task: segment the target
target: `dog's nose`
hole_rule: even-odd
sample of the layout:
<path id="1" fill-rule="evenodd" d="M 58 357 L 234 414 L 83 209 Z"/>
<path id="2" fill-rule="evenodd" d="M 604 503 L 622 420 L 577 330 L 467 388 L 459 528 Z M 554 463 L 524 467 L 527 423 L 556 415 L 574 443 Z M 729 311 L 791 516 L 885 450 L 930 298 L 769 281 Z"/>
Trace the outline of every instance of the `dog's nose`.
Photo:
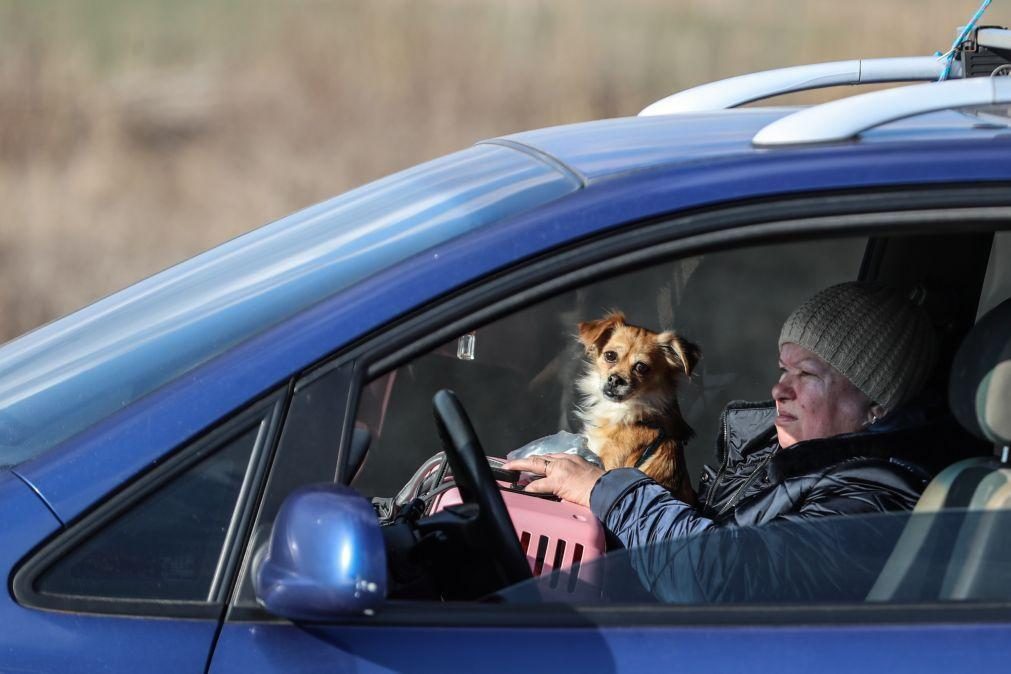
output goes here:
<path id="1" fill-rule="evenodd" d="M 618 387 L 627 385 L 627 381 L 618 374 L 609 374 L 607 381 L 607 385 L 610 387 Z"/>

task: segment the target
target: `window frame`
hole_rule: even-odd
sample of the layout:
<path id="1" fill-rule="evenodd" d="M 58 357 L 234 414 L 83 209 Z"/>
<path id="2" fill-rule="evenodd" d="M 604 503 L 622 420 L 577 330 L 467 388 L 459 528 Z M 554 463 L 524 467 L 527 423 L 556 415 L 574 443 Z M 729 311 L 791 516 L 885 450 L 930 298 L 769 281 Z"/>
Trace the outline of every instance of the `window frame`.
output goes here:
<path id="1" fill-rule="evenodd" d="M 306 443 L 329 438 L 335 447 L 341 442 L 343 427 L 353 427 L 355 419 L 346 417 L 352 408 L 348 403 L 356 365 L 355 361 L 335 361 L 317 368 L 293 383 L 290 391 L 284 423 L 278 431 L 274 449 L 267 461 L 266 474 L 261 483 L 262 487 L 254 505 L 250 504 L 250 520 L 245 539 L 240 545 L 237 553 L 242 555 L 229 599 L 228 616 L 258 610 L 240 603 L 252 588 L 252 564 L 256 551 L 256 531 L 261 525 L 264 517 L 270 517 L 270 525 L 285 496 L 277 495 L 278 482 L 285 484 L 291 482 L 291 473 L 277 464 L 286 458 L 291 447 L 300 447 Z M 327 427 L 328 418 L 310 417 L 315 423 L 301 423 L 309 405 L 300 395 L 305 392 L 322 392 L 331 396 L 330 401 L 341 420 L 333 427 Z M 337 481 L 339 452 L 333 459 L 325 458 L 327 474 L 319 475 L 319 480 Z"/>
<path id="2" fill-rule="evenodd" d="M 290 386 L 271 392 L 219 422 L 214 428 L 187 442 L 152 469 L 138 476 L 100 502 L 81 517 L 45 541 L 16 568 L 12 577 L 12 592 L 16 601 L 24 607 L 82 613 L 127 616 L 218 619 L 231 592 L 259 493 L 266 475 L 269 459 L 274 449 L 290 395 Z M 222 544 L 222 548 L 206 600 L 138 599 L 89 596 L 45 594 L 34 589 L 36 580 L 82 542 L 99 533 L 130 509 L 256 425 L 260 425 Z"/>
<path id="3" fill-rule="evenodd" d="M 1011 195 L 1006 184 L 902 188 L 875 188 L 754 200 L 639 221 L 540 255 L 482 279 L 422 307 L 325 359 L 317 368 L 351 367 L 351 385 L 339 443 L 337 482 L 347 483 L 350 440 L 362 388 L 370 381 L 465 332 L 548 297 L 655 261 L 708 253 L 722 249 L 787 241 L 800 237 L 806 240 L 862 235 L 871 238 L 858 278 L 874 279 L 876 242 L 891 235 L 992 231 L 1011 228 Z M 723 624 L 732 625 L 946 622 L 1011 622 L 1011 603 L 961 605 L 920 603 L 907 605 L 713 606 L 646 605 L 614 607 L 553 605 L 509 606 L 451 602 L 390 602 L 372 617 L 336 617 L 325 624 L 439 627 L 484 626 L 550 626 L 554 627 Z M 228 621 L 282 623 L 288 622 L 259 608 L 230 606 Z"/>

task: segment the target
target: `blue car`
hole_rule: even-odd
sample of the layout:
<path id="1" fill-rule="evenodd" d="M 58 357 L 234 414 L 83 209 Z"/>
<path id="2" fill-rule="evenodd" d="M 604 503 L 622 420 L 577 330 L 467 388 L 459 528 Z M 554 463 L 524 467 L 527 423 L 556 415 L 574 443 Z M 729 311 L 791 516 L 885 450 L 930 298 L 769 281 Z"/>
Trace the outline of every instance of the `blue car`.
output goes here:
<path id="1" fill-rule="evenodd" d="M 1003 671 L 1011 654 L 1011 490 L 1008 468 L 1011 336 L 1011 78 L 977 76 L 967 47 L 945 82 L 934 82 L 944 65 L 932 57 L 829 63 L 749 75 L 675 94 L 633 117 L 562 126 L 497 138 L 412 168 L 267 225 L 13 341 L 0 350 L 0 564 L 9 588 L 0 601 L 0 671 L 188 673 L 454 671 L 821 671 Z M 729 400 L 766 400 L 776 378 L 775 341 L 788 312 L 818 289 L 856 278 L 915 288 L 941 336 L 941 355 L 930 384 L 946 411 L 967 425 L 966 440 L 983 455 L 940 471 L 913 512 L 875 515 L 896 537 L 886 556 L 860 563 L 877 571 L 868 589 L 840 562 L 839 594 L 779 595 L 774 588 L 789 585 L 790 563 L 762 594 L 680 602 L 655 596 L 592 516 L 572 506 L 519 493 L 498 460 L 530 441 L 574 428 L 575 383 L 582 366 L 574 335 L 577 323 L 619 308 L 637 325 L 675 329 L 699 345 L 704 356 L 679 399 L 696 436 L 686 457 L 693 476 L 712 464 L 721 411 Z M 923 82 L 806 108 L 738 106 L 807 87 L 877 81 Z M 863 516 L 826 518 L 804 533 L 848 541 L 858 555 Z M 1000 32 L 980 30 L 976 49 L 1001 56 Z M 975 370 L 951 366 L 966 352 L 983 360 Z M 772 546 L 774 524 L 746 543 Z"/>

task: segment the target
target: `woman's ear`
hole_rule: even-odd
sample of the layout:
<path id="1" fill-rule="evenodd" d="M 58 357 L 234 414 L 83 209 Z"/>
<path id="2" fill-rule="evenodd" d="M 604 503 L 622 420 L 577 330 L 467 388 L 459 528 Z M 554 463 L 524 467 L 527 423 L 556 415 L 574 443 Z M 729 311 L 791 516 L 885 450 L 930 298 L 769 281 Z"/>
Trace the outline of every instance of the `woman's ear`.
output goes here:
<path id="1" fill-rule="evenodd" d="M 867 427 L 882 419 L 886 413 L 885 409 L 880 404 L 872 403 L 868 410 L 867 417 Z"/>
<path id="2" fill-rule="evenodd" d="M 701 351 L 698 346 L 677 334 L 672 332 L 663 332 L 657 338 L 666 359 L 672 366 L 682 368 L 686 376 L 690 376 L 701 357 Z"/>
<path id="3" fill-rule="evenodd" d="M 578 337 L 588 355 L 595 358 L 607 342 L 615 328 L 625 323 L 625 315 L 619 311 L 612 311 L 602 319 L 578 323 Z"/>

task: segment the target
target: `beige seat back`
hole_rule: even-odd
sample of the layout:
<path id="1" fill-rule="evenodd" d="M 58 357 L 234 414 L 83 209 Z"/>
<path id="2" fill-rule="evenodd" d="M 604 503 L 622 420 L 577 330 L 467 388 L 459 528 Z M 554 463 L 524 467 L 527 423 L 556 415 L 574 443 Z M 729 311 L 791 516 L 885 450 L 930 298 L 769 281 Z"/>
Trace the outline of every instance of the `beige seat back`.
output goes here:
<path id="1" fill-rule="evenodd" d="M 936 476 L 925 490 L 881 574 L 867 597 L 868 601 L 895 601 L 919 599 L 957 600 L 1011 598 L 1011 542 L 1005 534 L 1011 532 L 1011 396 L 1011 298 L 980 319 L 963 342 L 953 362 L 949 400 L 953 414 L 967 430 L 994 443 L 994 457 L 968 459 L 952 465 Z"/>

